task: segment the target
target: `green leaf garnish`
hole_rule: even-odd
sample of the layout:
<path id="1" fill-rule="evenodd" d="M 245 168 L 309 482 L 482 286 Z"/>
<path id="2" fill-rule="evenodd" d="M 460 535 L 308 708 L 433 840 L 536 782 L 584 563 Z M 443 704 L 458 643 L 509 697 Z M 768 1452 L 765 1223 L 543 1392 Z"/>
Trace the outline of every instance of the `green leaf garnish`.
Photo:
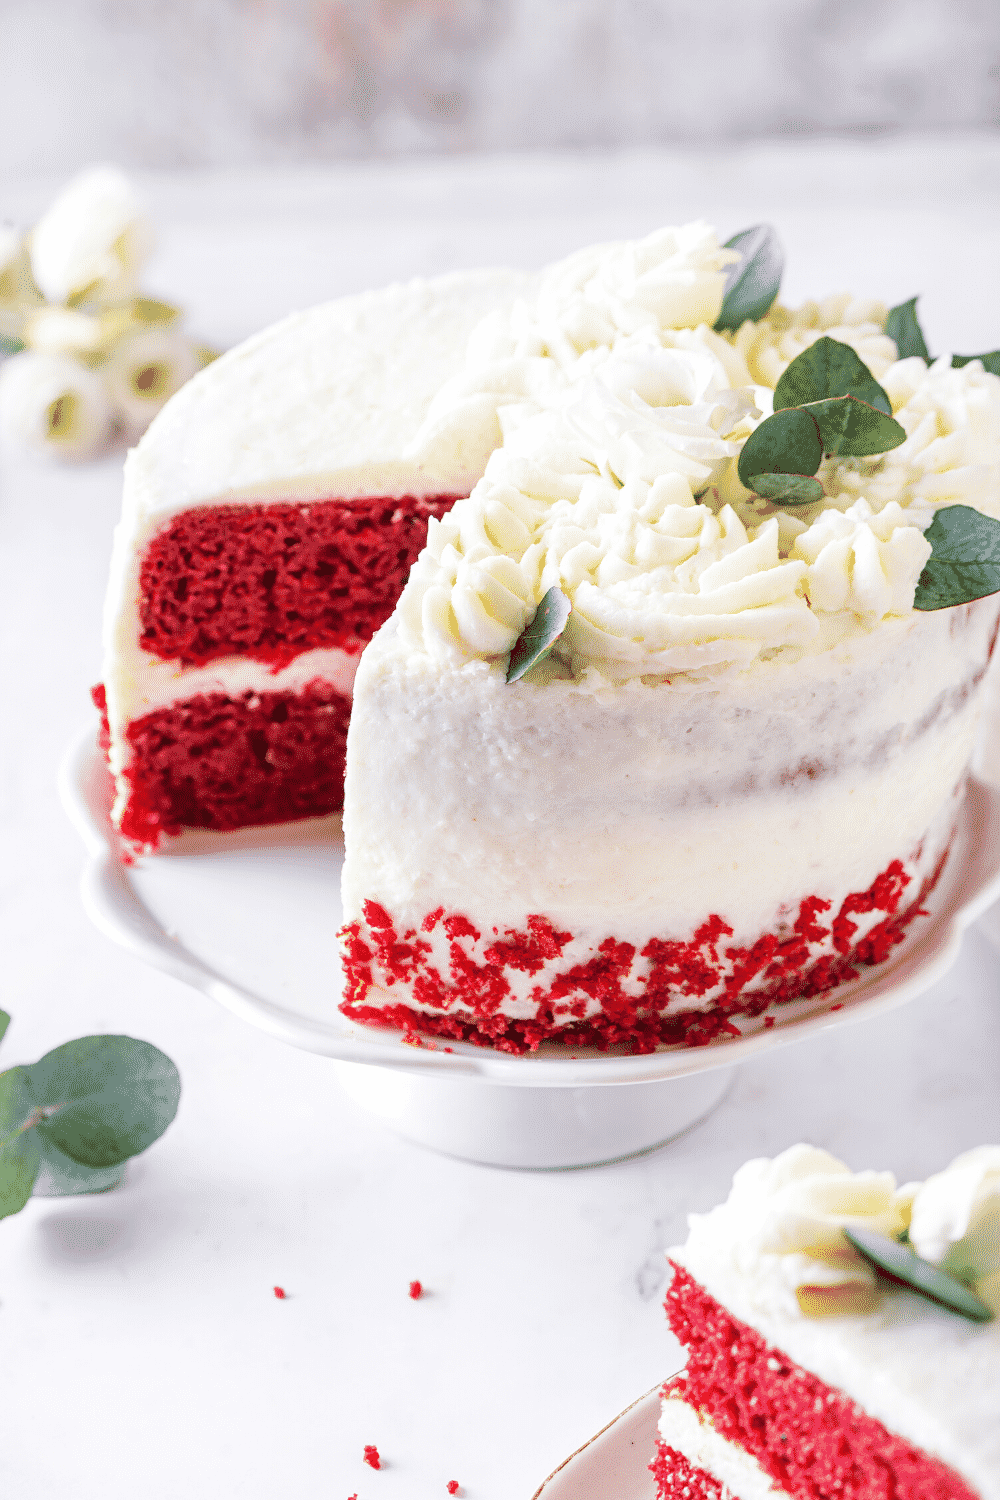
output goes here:
<path id="1" fill-rule="evenodd" d="M 879 1270 L 927 1298 L 975 1322 L 990 1322 L 995 1314 L 968 1287 L 938 1267 L 916 1255 L 912 1248 L 884 1235 L 861 1228 L 844 1229 L 845 1237 L 859 1253 Z"/>
<path id="2" fill-rule="evenodd" d="M 736 331 L 747 320 L 758 321 L 767 315 L 777 296 L 784 266 L 784 254 L 774 229 L 768 225 L 757 225 L 740 232 L 727 241 L 725 247 L 738 251 L 742 259 L 728 268 L 725 292 L 719 316 L 714 325 L 715 331 Z"/>
<path id="3" fill-rule="evenodd" d="M 568 597 L 556 584 L 545 593 L 532 619 L 519 636 L 511 652 L 506 678 L 508 684 L 517 681 L 533 666 L 547 655 L 553 644 L 562 634 L 571 612 L 571 602 Z"/>
<path id="4" fill-rule="evenodd" d="M 920 356 L 929 364 L 932 360 L 916 315 L 917 296 L 892 308 L 888 314 L 884 331 L 895 342 L 899 359 Z"/>
<path id="5" fill-rule="evenodd" d="M 975 360 L 981 360 L 985 371 L 1000 376 L 1000 350 L 987 353 L 972 355 L 953 355 L 951 363 L 953 368 L 960 368 Z"/>
<path id="6" fill-rule="evenodd" d="M 28 1200 L 41 1173 L 48 1193 L 104 1191 L 119 1180 L 123 1162 L 147 1148 L 166 1129 L 176 1112 L 180 1091 L 178 1072 L 168 1057 L 151 1044 L 124 1036 L 89 1036 L 54 1049 L 33 1066 L 17 1067 L 0 1074 L 0 1217 L 19 1211 Z"/>
<path id="7" fill-rule="evenodd" d="M 815 474 L 823 457 L 823 446 L 817 421 L 808 412 L 791 406 L 766 419 L 749 435 L 741 451 L 737 467 L 740 480 L 747 488 L 757 490 L 757 479 L 774 475 L 788 475 L 798 479 Z M 823 492 L 821 485 L 813 498 L 821 498 Z"/>
<path id="8" fill-rule="evenodd" d="M 80 1165 L 98 1168 L 115 1166 L 146 1149 L 166 1129 L 176 1113 L 181 1088 L 176 1067 L 165 1054 L 151 1044 L 128 1036 L 87 1036 L 52 1050 L 26 1071 L 37 1107 L 50 1112 L 36 1127 L 43 1140 L 51 1143 Z"/>
<path id="9" fill-rule="evenodd" d="M 14 1068 L 0 1074 L 0 1218 L 19 1212 L 30 1198 L 40 1167 L 41 1151 L 34 1131 L 23 1132 L 23 1121 L 31 1106 L 31 1094 L 23 1068 Z"/>
<path id="10" fill-rule="evenodd" d="M 823 499 L 825 493 L 821 482 L 816 478 L 804 475 L 773 472 L 766 472 L 752 476 L 752 484 L 748 486 L 758 495 L 780 505 L 799 505 L 810 504 Z"/>
<path id="11" fill-rule="evenodd" d="M 888 396 L 861 359 L 850 346 L 824 336 L 802 351 L 788 366 L 775 387 L 774 410 L 801 406 L 837 397 L 852 395 L 890 416 L 892 409 Z"/>
<path id="12" fill-rule="evenodd" d="M 930 611 L 968 602 L 1000 591 L 1000 522 L 968 506 L 956 505 L 939 509 L 925 535 L 933 550 L 917 584 L 913 607 L 919 610 Z"/>
<path id="13" fill-rule="evenodd" d="M 21 351 L 25 348 L 25 343 L 15 336 L 0 334 L 0 356 L 8 356 L 13 355 Z"/>
<path id="14" fill-rule="evenodd" d="M 11 1018 L 8 1013 L 0 1009 L 0 1039 L 1 1041 L 10 1023 Z"/>
<path id="15" fill-rule="evenodd" d="M 888 451 L 902 444 L 906 438 L 905 429 L 890 415 L 854 395 L 850 394 L 809 403 L 801 409 L 809 413 L 816 420 L 824 453 L 836 456 L 868 456 Z"/>

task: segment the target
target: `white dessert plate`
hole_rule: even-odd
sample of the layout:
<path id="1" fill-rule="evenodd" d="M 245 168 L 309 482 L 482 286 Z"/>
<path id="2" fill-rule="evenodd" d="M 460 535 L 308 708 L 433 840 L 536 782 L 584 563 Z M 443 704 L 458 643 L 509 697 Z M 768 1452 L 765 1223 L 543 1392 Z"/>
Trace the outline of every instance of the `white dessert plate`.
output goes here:
<path id="1" fill-rule="evenodd" d="M 648 1467 L 655 1454 L 660 1408 L 660 1389 L 659 1385 L 631 1405 L 571 1456 L 540 1486 L 531 1500 L 655 1500 L 656 1486 Z"/>
<path id="2" fill-rule="evenodd" d="M 338 1013 L 340 978 L 335 936 L 341 920 L 339 881 L 343 847 L 338 816 L 227 834 L 193 831 L 166 842 L 159 854 L 131 862 L 109 822 L 111 783 L 90 728 L 70 747 L 60 772 L 60 793 L 89 853 L 81 887 L 88 915 L 106 935 L 147 962 L 204 992 L 243 1019 L 290 1044 L 347 1062 L 547 1089 L 676 1079 L 732 1065 L 825 1028 L 901 1005 L 942 977 L 957 956 L 965 929 L 1000 896 L 1000 789 L 971 778 L 952 857 L 916 936 L 898 958 L 823 996 L 780 1006 L 766 1029 L 762 1018 L 744 1025 L 744 1034 L 695 1048 L 675 1047 L 637 1056 L 545 1045 L 529 1057 L 514 1057 L 467 1043 L 404 1045 L 402 1032 L 357 1025 Z"/>

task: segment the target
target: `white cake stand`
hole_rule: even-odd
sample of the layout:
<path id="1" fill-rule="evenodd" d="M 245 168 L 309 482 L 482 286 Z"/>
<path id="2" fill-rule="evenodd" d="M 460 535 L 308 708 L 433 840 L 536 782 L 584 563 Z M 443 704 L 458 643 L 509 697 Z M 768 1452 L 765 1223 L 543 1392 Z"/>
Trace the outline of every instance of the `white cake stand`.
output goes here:
<path id="1" fill-rule="evenodd" d="M 338 1081 L 351 1097 L 415 1142 L 467 1159 L 510 1167 L 544 1169 L 593 1165 L 663 1145 L 702 1118 L 723 1098 L 734 1064 L 819 1030 L 905 1003 L 940 978 L 958 955 L 964 929 L 1000 896 L 1000 792 L 973 778 L 955 848 L 934 898 L 933 911 L 898 958 L 824 996 L 780 1007 L 769 1030 L 761 1019 L 746 1026 L 744 1035 L 697 1048 L 674 1047 L 637 1057 L 545 1045 L 533 1056 L 515 1057 L 466 1043 L 406 1045 L 401 1032 L 357 1025 L 339 1013 L 340 973 L 334 937 L 341 922 L 339 879 L 343 853 L 339 816 L 229 834 L 191 832 L 168 842 L 158 855 L 127 864 L 109 818 L 111 780 L 88 728 L 66 754 L 60 776 L 61 797 L 90 854 L 81 885 L 85 909 L 101 931 L 145 961 L 204 992 L 244 1020 L 286 1043 L 335 1058 Z"/>

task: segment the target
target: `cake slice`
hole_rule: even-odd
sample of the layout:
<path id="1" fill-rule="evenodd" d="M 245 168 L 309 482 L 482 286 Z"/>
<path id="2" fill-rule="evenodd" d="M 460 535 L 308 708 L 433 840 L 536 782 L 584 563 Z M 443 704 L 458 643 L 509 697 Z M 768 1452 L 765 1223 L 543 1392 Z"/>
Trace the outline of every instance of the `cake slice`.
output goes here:
<path id="1" fill-rule="evenodd" d="M 664 1387 L 658 1449 L 652 1466 L 659 1500 L 991 1500 L 1000 1498 L 1000 1321 L 1000 1146 L 969 1152 L 927 1183 L 898 1189 L 890 1172 L 852 1172 L 827 1152 L 800 1144 L 772 1161 L 751 1161 L 737 1172 L 728 1201 L 707 1215 L 691 1217 L 688 1242 L 669 1253 L 674 1275 L 665 1306 L 672 1331 L 687 1348 L 687 1368 Z M 937 1292 L 976 1313 L 977 1321 L 885 1277 L 853 1247 L 844 1230 L 871 1246 L 907 1237 L 924 1262 L 950 1272 Z"/>
<path id="2" fill-rule="evenodd" d="M 391 612 L 426 535 L 428 518 L 442 516 L 479 478 L 498 433 L 482 422 L 471 440 L 453 426 L 416 452 L 412 444 L 440 387 L 464 367 L 469 334 L 486 315 L 533 291 L 535 279 L 512 271 L 460 273 L 350 297 L 290 317 L 220 358 L 173 397 L 126 462 L 122 520 L 116 533 L 106 608 L 103 683 L 96 696 L 106 717 L 105 742 L 116 786 L 113 820 L 128 839 L 147 847 L 187 826 L 227 829 L 326 813 L 342 806 L 344 741 L 360 650 Z"/>

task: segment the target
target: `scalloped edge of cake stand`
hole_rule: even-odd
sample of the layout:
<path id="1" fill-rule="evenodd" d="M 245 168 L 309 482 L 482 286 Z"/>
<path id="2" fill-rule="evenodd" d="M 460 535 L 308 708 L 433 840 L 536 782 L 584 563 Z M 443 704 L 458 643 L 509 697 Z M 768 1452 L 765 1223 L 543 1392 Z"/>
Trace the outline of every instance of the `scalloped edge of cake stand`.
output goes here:
<path id="1" fill-rule="evenodd" d="M 152 966 L 205 993 L 241 1019 L 288 1044 L 351 1064 L 365 1064 L 415 1075 L 485 1080 L 497 1084 L 544 1089 L 653 1083 L 730 1067 L 822 1030 L 894 1008 L 917 996 L 943 977 L 958 955 L 965 929 L 1000 897 L 1000 789 L 971 776 L 955 844 L 922 930 L 897 957 L 860 978 L 814 999 L 784 1004 L 773 1012 L 773 1024 L 765 1030 L 762 1018 L 748 1034 L 696 1048 L 679 1047 L 636 1056 L 579 1052 L 567 1057 L 554 1045 L 527 1057 L 516 1057 L 457 1042 L 448 1052 L 431 1041 L 419 1046 L 404 1045 L 402 1032 L 358 1026 L 340 1015 L 332 994 L 330 1020 L 315 1018 L 254 992 L 212 968 L 170 935 L 147 907 L 131 879 L 127 853 L 109 820 L 110 780 L 91 725 L 68 748 L 59 773 L 60 800 L 89 852 L 80 890 L 88 916 L 105 935 Z M 223 840 L 253 856 L 253 832 L 198 837 Z"/>
<path id="2" fill-rule="evenodd" d="M 648 1468 L 654 1457 L 658 1432 L 661 1383 L 634 1402 L 565 1460 L 539 1487 L 531 1500 L 656 1500 L 656 1484 Z"/>

